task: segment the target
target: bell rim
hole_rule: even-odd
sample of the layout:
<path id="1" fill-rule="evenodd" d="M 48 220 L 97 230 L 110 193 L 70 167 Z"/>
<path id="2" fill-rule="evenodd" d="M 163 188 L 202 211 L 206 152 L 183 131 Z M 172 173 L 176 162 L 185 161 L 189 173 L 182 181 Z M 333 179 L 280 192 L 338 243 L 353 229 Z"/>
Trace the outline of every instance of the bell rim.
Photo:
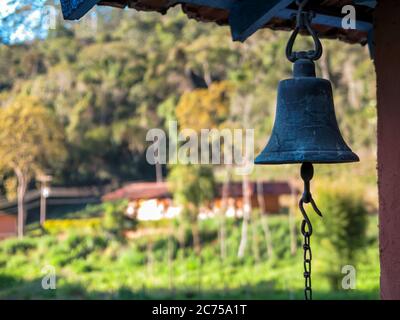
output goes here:
<path id="1" fill-rule="evenodd" d="M 302 76 L 297 76 L 299 77 L 295 77 L 283 79 L 279 81 L 279 84 L 285 84 L 289 82 L 296 82 L 301 81 L 302 83 L 309 82 L 315 82 L 316 80 L 319 81 L 329 84 L 330 87 L 332 87 L 332 84 L 330 80 L 323 78 L 318 77 Z"/>
<path id="2" fill-rule="evenodd" d="M 327 164 L 350 163 L 360 162 L 358 155 L 351 151 L 337 152 L 339 151 L 316 151 L 294 152 L 287 151 L 285 152 L 276 152 L 262 153 L 255 158 L 254 162 L 256 165 L 269 164 L 273 165 L 286 164 L 297 164 L 307 162 L 318 164 Z M 286 156 L 287 160 L 281 160 Z M 288 156 L 290 153 L 291 157 Z"/>

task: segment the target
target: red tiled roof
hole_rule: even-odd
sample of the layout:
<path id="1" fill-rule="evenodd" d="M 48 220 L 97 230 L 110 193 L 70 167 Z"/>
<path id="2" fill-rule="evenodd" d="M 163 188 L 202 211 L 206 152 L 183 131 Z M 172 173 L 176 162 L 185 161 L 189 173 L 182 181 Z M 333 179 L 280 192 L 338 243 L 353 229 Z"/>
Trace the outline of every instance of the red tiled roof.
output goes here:
<path id="1" fill-rule="evenodd" d="M 153 182 L 139 182 L 135 183 L 132 183 L 125 186 L 112 192 L 108 193 L 101 198 L 105 201 L 111 201 L 121 199 L 136 200 L 143 199 L 166 198 L 171 197 L 167 187 L 167 183 L 163 182 L 159 183 Z"/>
<path id="2" fill-rule="evenodd" d="M 132 183 L 125 186 L 112 192 L 108 193 L 102 197 L 102 201 L 112 201 L 122 199 L 134 200 L 149 199 L 172 198 L 172 193 L 168 190 L 168 186 L 166 182 L 157 183 L 155 182 L 138 182 L 136 183 Z M 290 185 L 286 182 L 262 182 L 263 193 L 267 195 L 275 195 L 290 194 L 291 190 Z M 243 193 L 242 190 L 242 182 L 232 182 L 229 184 L 228 197 L 241 197 Z M 257 191 L 257 184 L 254 182 L 250 182 L 250 193 L 254 195 Z M 222 197 L 222 184 L 218 184 L 217 188 L 219 197 Z"/>

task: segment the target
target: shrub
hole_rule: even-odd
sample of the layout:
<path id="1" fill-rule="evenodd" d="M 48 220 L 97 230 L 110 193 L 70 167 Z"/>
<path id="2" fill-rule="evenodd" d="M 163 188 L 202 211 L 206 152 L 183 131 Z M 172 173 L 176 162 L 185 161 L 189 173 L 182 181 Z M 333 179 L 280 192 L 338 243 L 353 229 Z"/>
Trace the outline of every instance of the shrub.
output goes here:
<path id="1" fill-rule="evenodd" d="M 79 273 L 86 273 L 95 271 L 95 265 L 93 264 L 88 263 L 87 261 L 78 259 L 79 260 L 73 260 L 70 265 L 71 268 L 74 272 Z"/>
<path id="2" fill-rule="evenodd" d="M 103 215 L 104 207 L 104 203 L 100 203 L 98 204 L 89 204 L 87 205 L 82 209 L 78 211 L 68 213 L 63 215 L 64 218 L 73 219 L 78 219 L 87 218 L 85 219 L 92 218 L 100 217 Z"/>
<path id="3" fill-rule="evenodd" d="M 57 234 L 67 232 L 71 230 L 86 230 L 90 231 L 99 228 L 101 224 L 101 218 L 92 218 L 88 219 L 69 219 L 53 220 L 49 220 L 45 221 L 44 226 L 45 231 L 51 234 Z"/>
<path id="4" fill-rule="evenodd" d="M 98 249 L 103 249 L 107 246 L 107 242 L 105 238 L 101 236 L 91 235 L 70 234 L 66 240 L 65 241 L 68 250 L 84 249 L 86 251 L 90 251 L 88 252 L 94 251 Z"/>
<path id="5" fill-rule="evenodd" d="M 106 231 L 112 234 L 120 236 L 122 235 L 122 231 L 124 227 L 125 215 L 125 211 L 127 207 L 126 200 L 121 202 L 109 202 L 104 205 L 104 216 L 102 222 L 102 228 Z"/>
<path id="6" fill-rule="evenodd" d="M 37 243 L 34 239 L 28 238 L 24 238 L 26 239 L 13 239 L 5 240 L 2 244 L 1 248 L 4 253 L 7 254 L 11 255 L 19 253 L 27 253 L 29 250 L 34 249 L 37 247 Z"/>
<path id="7" fill-rule="evenodd" d="M 142 265 L 144 265 L 146 261 L 146 252 L 143 252 L 134 247 L 127 249 L 120 254 L 119 261 L 123 266 L 132 267 Z"/>
<path id="8" fill-rule="evenodd" d="M 324 250 L 325 255 L 325 272 L 330 282 L 332 289 L 338 289 L 342 278 L 341 267 L 348 264 L 352 265 L 356 264 L 359 251 L 366 245 L 366 234 L 368 221 L 366 205 L 359 189 L 342 185 L 318 191 L 317 203 L 324 215 L 322 219 L 318 219 L 314 229 L 316 242 L 320 243 Z"/>

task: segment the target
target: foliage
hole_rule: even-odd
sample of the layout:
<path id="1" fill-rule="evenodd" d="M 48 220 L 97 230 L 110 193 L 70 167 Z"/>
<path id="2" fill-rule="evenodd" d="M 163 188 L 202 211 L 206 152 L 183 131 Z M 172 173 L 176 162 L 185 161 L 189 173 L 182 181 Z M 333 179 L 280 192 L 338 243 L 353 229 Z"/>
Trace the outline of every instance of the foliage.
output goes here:
<path id="1" fill-rule="evenodd" d="M 177 165 L 173 167 L 169 176 L 169 185 L 174 194 L 174 198 L 178 204 L 182 204 L 184 206 L 192 206 L 197 208 L 209 201 L 213 199 L 215 188 L 215 183 L 213 175 L 213 172 L 209 166 L 193 165 Z"/>
<path id="2" fill-rule="evenodd" d="M 203 206 L 207 205 L 213 198 L 216 190 L 214 177 L 212 169 L 208 166 L 196 165 L 189 164 L 191 165 L 175 165 L 172 169 L 168 177 L 168 183 L 173 194 L 175 203 L 182 206 L 182 210 L 181 214 L 184 220 L 183 223 L 183 227 L 185 222 L 189 222 L 191 225 L 194 245 L 197 252 L 200 250 L 200 238 L 197 224 L 199 209 Z"/>
<path id="3" fill-rule="evenodd" d="M 36 242 L 32 239 L 26 239 L 18 240 L 14 239 L 10 239 L 3 242 L 1 248 L 2 252 L 9 255 L 12 255 L 20 253 L 21 254 L 26 254 L 28 251 L 36 248 Z"/>
<path id="4" fill-rule="evenodd" d="M 4 179 L 4 183 L 3 183 L 5 191 L 5 194 L 8 201 L 12 201 L 16 199 L 17 197 L 17 191 L 18 181 L 15 176 L 11 176 Z"/>
<path id="5" fill-rule="evenodd" d="M 43 174 L 49 169 L 59 169 L 62 161 L 65 155 L 63 131 L 53 113 L 44 106 L 40 100 L 32 96 L 24 95 L 20 95 L 0 110 L 0 172 L 6 174 L 12 171 L 17 179 L 18 217 L 18 235 L 22 238 L 24 231 L 24 225 L 26 217 L 24 206 L 24 197 L 28 186 L 32 178 L 37 177 Z M 6 183 L 6 188 L 11 186 Z M 14 190 L 10 190 L 12 195 Z"/>
<path id="6" fill-rule="evenodd" d="M 116 202 L 105 202 L 100 204 L 90 205 L 79 211 L 66 214 L 58 215 L 58 219 L 49 219 L 45 221 L 43 227 L 46 232 L 50 234 L 69 233 L 74 231 L 95 232 L 104 231 L 108 234 L 121 236 L 123 231 L 127 229 L 135 229 L 138 223 L 137 220 L 126 217 L 125 213 L 127 206 L 127 201 L 118 201 Z M 30 231 L 30 235 L 34 233 L 34 231 Z"/>
<path id="7" fill-rule="evenodd" d="M 113 234 L 121 236 L 123 230 L 125 226 L 125 222 L 127 219 L 125 214 L 127 207 L 127 201 L 123 201 L 119 202 L 108 202 L 104 207 L 104 215 L 102 219 L 102 226 L 105 231 Z"/>
<path id="8" fill-rule="evenodd" d="M 207 203 L 213 199 L 215 191 L 215 183 L 212 169 L 208 166 L 194 165 L 175 165 L 172 169 L 168 178 L 168 182 L 177 204 L 182 205 L 187 210 L 186 212 L 189 216 L 190 220 L 197 219 L 197 212 L 202 205 L 207 205 Z"/>
<path id="9" fill-rule="evenodd" d="M 315 227 L 315 240 L 321 243 L 327 253 L 326 262 L 326 271 L 331 280 L 331 284 L 335 290 L 338 288 L 342 277 L 338 272 L 344 265 L 355 265 L 361 249 L 365 249 L 367 237 L 366 235 L 367 227 L 367 209 L 361 191 L 353 186 L 334 185 L 333 187 L 325 188 L 319 191 L 317 202 L 321 210 L 325 213 L 323 219 L 320 219 Z"/>
<path id="10" fill-rule="evenodd" d="M 21 172 L 29 177 L 42 172 L 46 169 L 53 167 L 62 160 L 65 154 L 63 146 L 63 133 L 54 115 L 36 98 L 22 95 L 18 97 L 7 106 L 1 109 L 0 116 L 0 167 L 4 169 L 10 169 Z"/>
<path id="11" fill-rule="evenodd" d="M 72 219 L 46 220 L 43 226 L 44 230 L 50 234 L 55 234 L 66 233 L 70 232 L 74 230 L 88 231 L 97 229 L 101 229 L 100 228 L 102 222 L 102 218 L 92 218 L 88 219 Z"/>
<path id="12" fill-rule="evenodd" d="M 273 122 L 277 83 L 291 74 L 291 64 L 284 59 L 284 49 L 289 34 L 260 30 L 243 44 L 232 43 L 228 28 L 216 28 L 211 24 L 199 24 L 173 9 L 165 16 L 152 13 L 138 15 L 132 10 L 96 10 L 98 27 L 96 32 L 83 23 L 71 25 L 63 21 L 42 40 L 10 46 L 10 28 L 24 20 L 40 1 L 20 1 L 26 4 L 22 16 L 12 15 L 1 21 L 0 38 L 8 45 L 0 45 L 0 161 L 5 161 L 18 151 L 29 150 L 18 161 L 29 160 L 29 175 L 34 175 L 51 165 L 63 166 L 55 171 L 55 181 L 65 185 L 79 185 L 154 178 L 154 172 L 145 160 L 145 134 L 149 128 L 166 127 L 167 121 L 177 118 L 182 127 L 201 128 L 233 128 L 238 124 L 255 129 L 255 152 L 263 148 Z M 11 298 L 141 298 L 158 297 L 191 298 L 205 295 L 209 298 L 302 298 L 301 249 L 294 258 L 290 254 L 286 217 L 274 217 L 270 222 L 276 258 L 267 260 L 260 240 L 261 263 L 248 254 L 242 261 L 235 258 L 240 236 L 237 220 L 227 221 L 227 258 L 224 265 L 215 258 L 219 252 L 216 221 L 200 221 L 200 233 L 205 245 L 202 253 L 203 263 L 190 247 L 188 232 L 180 240 L 174 233 L 169 237 L 150 236 L 126 243 L 97 230 L 97 223 L 110 232 L 120 234 L 124 208 L 118 204 L 105 204 L 87 208 L 73 217 L 106 215 L 100 222 L 88 221 L 46 223 L 50 234 L 20 242 L 13 239 L 0 243 L 0 296 Z M 318 66 L 318 73 L 333 82 L 336 112 L 342 132 L 354 150 L 372 156 L 353 172 L 363 179 L 375 183 L 375 137 L 371 134 L 376 128 L 375 83 L 373 65 L 365 48 L 347 45 L 341 42 L 324 41 L 324 54 Z M 346 209 L 337 213 L 321 198 L 321 208 L 326 210 L 324 226 L 344 233 L 351 241 L 345 247 L 343 238 L 321 228 L 328 235 L 313 244 L 313 253 L 331 265 L 332 245 L 348 252 L 342 256 L 354 260 L 362 241 L 363 209 L 347 196 L 337 204 Z M 214 191 L 212 173 L 207 167 L 177 166 L 172 168 L 170 180 L 177 201 L 185 206 L 186 217 L 197 222 L 198 207 L 211 198 Z M 342 292 L 329 293 L 329 279 L 316 259 L 314 273 L 314 286 L 322 297 L 377 297 L 378 275 L 376 228 L 371 227 L 371 235 L 365 251 L 361 252 L 358 268 L 358 291 L 347 295 Z M 38 267 L 51 262 L 61 270 L 56 292 L 43 292 L 37 284 L 42 275 Z M 285 180 L 293 169 L 284 168 L 256 168 L 257 178 L 277 175 Z M 324 174 L 335 176 L 342 172 L 348 178 L 349 167 L 325 166 Z M 3 181 L 3 190 L 16 188 L 7 167 Z M 345 216 L 345 226 L 327 220 L 343 215 L 346 210 L 355 212 L 355 217 Z M 66 144 L 66 161 L 59 161 L 58 157 Z M 256 236 L 249 241 L 263 236 L 259 225 Z M 169 264 L 168 251 L 173 251 L 173 261 Z M 231 96 L 244 98 L 231 103 Z M 243 122 L 244 109 L 251 109 Z M 355 236 L 357 229 L 361 236 L 358 240 Z"/>
<path id="13" fill-rule="evenodd" d="M 184 249 L 180 248 L 174 232 L 170 236 L 160 235 L 148 235 L 122 242 L 106 236 L 102 233 L 75 229 L 66 233 L 46 235 L 34 238 L 28 237 L 22 240 L 10 239 L 0 242 L 0 297 L 18 299 L 127 299 L 173 298 L 190 299 L 203 298 L 216 299 L 303 299 L 302 251 L 298 250 L 295 256 L 290 256 L 290 242 L 287 236 L 288 230 L 287 216 L 270 216 L 271 233 L 276 247 L 276 259 L 268 259 L 264 245 L 260 246 L 261 260 L 256 264 L 252 255 L 246 255 L 244 259 L 238 259 L 236 255 L 240 230 L 238 222 L 233 219 L 226 219 L 227 240 L 227 257 L 223 264 L 219 261 L 218 220 L 212 219 L 201 221 L 200 228 L 203 245 L 200 258 L 189 245 Z M 313 241 L 313 286 L 315 299 L 379 299 L 379 262 L 378 258 L 376 216 L 367 218 L 371 240 L 360 254 L 357 266 L 357 290 L 346 291 L 330 289 L 328 278 L 319 262 L 328 258 L 330 253 L 329 249 L 318 241 Z M 41 268 L 49 264 L 55 265 L 57 272 L 57 290 L 42 290 L 40 284 L 42 277 Z M 261 225 L 256 229 L 258 238 L 263 236 Z M 186 250 L 186 255 L 182 255 L 182 250 Z"/>
<path id="14" fill-rule="evenodd" d="M 202 129 L 210 128 L 211 129 L 216 128 L 218 125 L 226 120 L 229 114 L 230 100 L 230 95 L 233 90 L 232 85 L 225 81 L 212 83 L 207 89 L 197 89 L 193 91 L 184 93 L 181 97 L 176 109 L 176 116 L 181 128 L 190 128 L 198 132 Z"/>
<path id="15" fill-rule="evenodd" d="M 65 213 L 62 212 L 54 214 L 52 217 L 56 218 L 69 219 L 83 219 L 94 218 L 103 216 L 104 212 L 104 209 L 107 204 L 107 202 L 103 202 L 105 203 L 93 204 L 87 204 L 85 207 L 80 210 L 71 212 L 69 211 Z"/>
<path id="16" fill-rule="evenodd" d="M 73 185 L 116 182 L 138 179 L 146 180 L 155 178 L 155 172 L 145 159 L 145 136 L 148 129 L 167 127 L 167 121 L 178 117 L 182 127 L 202 128 L 231 127 L 243 117 L 243 104 L 240 100 L 235 106 L 227 103 L 228 97 L 246 94 L 253 97 L 249 123 L 255 130 L 255 153 L 264 147 L 273 122 L 277 82 L 290 76 L 291 66 L 283 56 L 288 34 L 264 30 L 259 31 L 243 44 L 233 43 L 228 28 L 216 28 L 211 24 L 200 24 L 189 19 L 178 10 L 171 9 L 165 17 L 154 13 L 134 14 L 134 10 L 107 10 L 103 8 L 95 11 L 98 22 L 96 33 L 85 23 L 71 24 L 60 20 L 57 26 L 45 39 L 17 45 L 4 45 L 0 47 L 0 105 L 6 105 L 8 101 L 23 93 L 37 97 L 54 112 L 64 131 L 68 154 L 62 170 L 56 177 L 59 183 Z M 318 66 L 318 73 L 332 81 L 334 87 L 336 111 L 343 134 L 354 150 L 372 154 L 376 144 L 372 134 L 376 128 L 375 83 L 373 65 L 365 48 L 347 45 L 339 41 L 324 41 L 324 55 Z M 208 88 L 193 86 L 193 76 L 207 84 Z M 283 175 L 287 170 L 277 168 L 264 174 Z M 364 168 L 361 176 L 371 176 L 373 160 L 370 167 Z M 227 121 L 227 106 L 236 119 Z"/>

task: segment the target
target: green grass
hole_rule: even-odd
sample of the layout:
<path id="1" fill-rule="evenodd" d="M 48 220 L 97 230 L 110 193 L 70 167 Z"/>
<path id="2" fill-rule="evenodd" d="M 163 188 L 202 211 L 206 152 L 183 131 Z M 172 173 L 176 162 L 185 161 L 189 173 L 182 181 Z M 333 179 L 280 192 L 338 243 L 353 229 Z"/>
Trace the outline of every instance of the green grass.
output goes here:
<path id="1" fill-rule="evenodd" d="M 255 259 L 251 240 L 248 246 L 245 258 L 241 260 L 236 256 L 240 238 L 241 221 L 227 220 L 227 258 L 222 262 L 219 257 L 218 221 L 213 219 L 201 222 L 203 246 L 201 258 L 195 255 L 191 247 L 190 232 L 186 236 L 186 248 L 180 249 L 176 238 L 156 234 L 131 240 L 122 240 L 97 230 L 81 232 L 72 229 L 62 234 L 54 235 L 29 236 L 22 240 L 11 239 L 0 242 L 0 298 L 5 299 L 149 299 L 153 298 L 172 299 L 303 299 L 303 292 L 301 238 L 298 239 L 298 250 L 295 256 L 290 255 L 289 232 L 287 216 L 275 216 L 270 218 L 270 222 L 274 247 L 274 257 L 268 259 L 261 226 L 257 225 L 255 238 L 249 234 L 249 240 L 255 239 L 260 253 L 260 259 Z M 378 258 L 376 216 L 369 217 L 368 242 L 355 266 L 357 270 L 357 289 L 331 292 L 328 279 L 324 276 L 323 249 L 317 242 L 313 242 L 313 283 L 315 299 L 379 299 L 379 262 Z M 47 265 L 55 266 L 57 278 L 57 290 L 45 290 L 41 288 L 42 268 Z M 165 228 L 165 224 L 160 224 L 159 228 Z"/>

